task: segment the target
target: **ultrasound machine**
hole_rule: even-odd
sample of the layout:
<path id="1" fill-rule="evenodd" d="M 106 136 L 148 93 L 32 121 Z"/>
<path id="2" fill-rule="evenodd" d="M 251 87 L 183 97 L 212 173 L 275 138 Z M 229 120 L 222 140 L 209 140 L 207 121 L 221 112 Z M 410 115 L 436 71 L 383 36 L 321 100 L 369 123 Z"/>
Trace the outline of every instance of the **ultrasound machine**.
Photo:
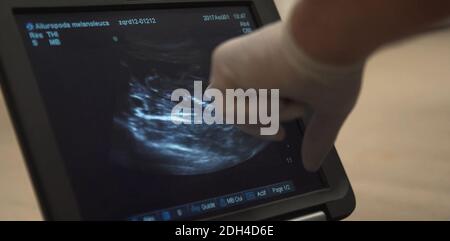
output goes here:
<path id="1" fill-rule="evenodd" d="M 212 220 L 216 221 L 301 220 L 340 220 L 349 216 L 355 207 L 354 194 L 337 153 L 333 149 L 319 173 L 309 173 L 303 168 L 300 153 L 304 124 L 300 121 L 286 124 L 287 138 L 281 142 L 267 142 L 248 135 L 233 126 L 173 125 L 169 117 L 174 104 L 170 98 L 170 92 L 180 88 L 192 89 L 194 81 L 203 81 L 207 87 L 212 52 L 219 44 L 231 38 L 249 33 L 265 25 L 279 20 L 279 15 L 272 0 L 26 0 L 1 0 L 0 5 L 0 69 L 1 85 L 44 217 L 48 220 L 107 220 L 162 221 Z"/>

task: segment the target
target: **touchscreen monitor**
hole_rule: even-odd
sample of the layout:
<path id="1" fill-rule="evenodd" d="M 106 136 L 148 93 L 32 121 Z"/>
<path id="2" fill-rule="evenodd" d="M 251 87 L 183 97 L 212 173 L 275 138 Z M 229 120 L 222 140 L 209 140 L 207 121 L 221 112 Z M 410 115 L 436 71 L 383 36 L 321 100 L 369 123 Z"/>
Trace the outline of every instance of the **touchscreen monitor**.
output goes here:
<path id="1" fill-rule="evenodd" d="M 221 42 L 257 30 L 257 22 L 249 6 L 232 6 L 165 8 L 114 10 L 67 10 L 20 12 L 15 14 L 39 89 L 83 219 L 92 220 L 142 220 L 147 221 L 200 220 L 266 204 L 326 188 L 327 184 L 322 175 L 305 172 L 300 157 L 301 131 L 297 123 L 286 124 L 288 137 L 283 142 L 269 142 L 244 134 L 235 126 L 174 125 L 170 117 L 172 108 L 178 103 L 171 102 L 171 92 L 180 88 L 192 90 L 196 81 L 202 81 L 207 88 L 212 52 Z"/>

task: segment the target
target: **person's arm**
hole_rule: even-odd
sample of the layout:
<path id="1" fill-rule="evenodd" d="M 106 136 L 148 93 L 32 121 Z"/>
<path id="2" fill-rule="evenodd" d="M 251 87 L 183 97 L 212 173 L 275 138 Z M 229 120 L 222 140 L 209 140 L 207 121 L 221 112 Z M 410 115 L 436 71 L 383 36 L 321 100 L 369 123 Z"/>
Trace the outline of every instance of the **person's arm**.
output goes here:
<path id="1" fill-rule="evenodd" d="M 270 25 L 251 34 L 228 41 L 217 48 L 213 55 L 210 81 L 212 87 L 220 90 L 241 88 L 278 89 L 284 105 L 280 106 L 280 121 L 291 121 L 302 117 L 307 112 L 307 125 L 302 147 L 302 156 L 305 168 L 311 171 L 317 171 L 332 147 L 344 122 L 353 109 L 360 93 L 364 65 L 368 56 L 375 50 L 385 44 L 423 31 L 432 24 L 450 15 L 450 1 L 446 0 L 302 0 L 295 8 L 287 21 Z M 271 138 L 278 140 L 285 136 L 282 128 L 279 133 Z M 246 131 L 253 134 L 257 125 Z"/>
<path id="2" fill-rule="evenodd" d="M 318 60 L 333 64 L 344 64 L 358 61 L 366 57 L 382 45 L 425 31 L 433 24 L 450 16 L 450 1 L 446 0 L 303 0 L 297 4 L 290 19 L 293 35 L 297 42 L 309 55 Z"/>

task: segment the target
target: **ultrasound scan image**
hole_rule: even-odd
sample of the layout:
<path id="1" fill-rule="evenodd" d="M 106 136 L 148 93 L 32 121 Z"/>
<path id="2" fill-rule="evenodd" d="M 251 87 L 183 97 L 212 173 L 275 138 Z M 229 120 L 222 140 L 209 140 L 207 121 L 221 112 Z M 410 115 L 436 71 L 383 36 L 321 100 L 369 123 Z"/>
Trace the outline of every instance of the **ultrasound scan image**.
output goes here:
<path id="1" fill-rule="evenodd" d="M 129 40 L 131 44 L 124 50 L 126 58 L 121 62 L 121 66 L 128 77 L 128 91 L 120 96 L 117 113 L 114 119 L 117 131 L 126 136 L 127 145 L 123 145 L 123 150 L 115 150 L 113 156 L 123 165 L 141 170 L 156 170 L 160 173 L 175 175 L 194 175 L 205 174 L 220 171 L 235 166 L 252 158 L 266 147 L 268 143 L 242 132 L 233 125 L 176 125 L 172 122 L 171 115 L 172 109 L 178 103 L 170 101 L 173 90 L 181 88 L 186 89 L 193 93 L 194 81 L 203 81 L 203 86 L 207 86 L 210 52 L 204 50 L 204 46 L 194 39 L 181 39 L 172 43 L 165 43 L 146 40 L 141 36 L 132 36 Z M 207 103 L 192 96 L 191 101 L 206 107 Z"/>
<path id="2" fill-rule="evenodd" d="M 184 88 L 194 95 L 194 81 L 202 81 L 204 88 L 208 87 L 211 55 L 215 47 L 227 40 L 253 31 L 257 27 L 248 5 L 182 8 L 172 8 L 89 11 L 30 13 L 18 14 L 17 20 L 43 102 L 57 147 L 82 216 L 86 220 L 133 220 L 153 217 L 157 220 L 200 220 L 230 213 L 318 190 L 327 187 L 320 175 L 309 173 L 304 170 L 300 156 L 302 132 L 297 122 L 285 123 L 286 139 L 279 142 L 267 142 L 248 135 L 231 125 L 175 125 L 171 118 L 172 110 L 178 103 L 171 101 L 172 91 Z M 204 107 L 208 104 L 191 96 L 192 103 L 198 103 Z M 276 192 L 281 186 L 285 192 Z M 222 200 L 232 200 L 229 204 Z"/>

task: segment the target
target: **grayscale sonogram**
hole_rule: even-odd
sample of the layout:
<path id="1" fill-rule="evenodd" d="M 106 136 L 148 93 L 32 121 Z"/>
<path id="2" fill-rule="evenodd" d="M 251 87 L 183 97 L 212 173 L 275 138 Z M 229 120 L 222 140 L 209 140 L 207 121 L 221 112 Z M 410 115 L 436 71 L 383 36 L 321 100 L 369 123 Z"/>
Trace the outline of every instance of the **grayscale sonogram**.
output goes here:
<path id="1" fill-rule="evenodd" d="M 212 173 L 233 167 L 250 159 L 263 150 L 269 143 L 241 132 L 237 127 L 230 125 L 176 125 L 172 123 L 171 118 L 172 109 L 177 103 L 171 101 L 172 91 L 181 88 L 193 91 L 194 81 L 202 80 L 206 87 L 209 70 L 209 60 L 213 47 L 194 39 L 186 38 L 178 41 L 171 39 L 172 43 L 152 42 L 140 36 L 129 40 L 129 44 L 123 49 L 124 55 L 121 65 L 128 78 L 124 87 L 120 91 L 115 118 L 115 134 L 112 158 L 125 166 L 145 171 L 153 170 L 160 174 L 169 175 L 198 175 Z M 201 101 L 193 98 L 192 101 Z"/>

